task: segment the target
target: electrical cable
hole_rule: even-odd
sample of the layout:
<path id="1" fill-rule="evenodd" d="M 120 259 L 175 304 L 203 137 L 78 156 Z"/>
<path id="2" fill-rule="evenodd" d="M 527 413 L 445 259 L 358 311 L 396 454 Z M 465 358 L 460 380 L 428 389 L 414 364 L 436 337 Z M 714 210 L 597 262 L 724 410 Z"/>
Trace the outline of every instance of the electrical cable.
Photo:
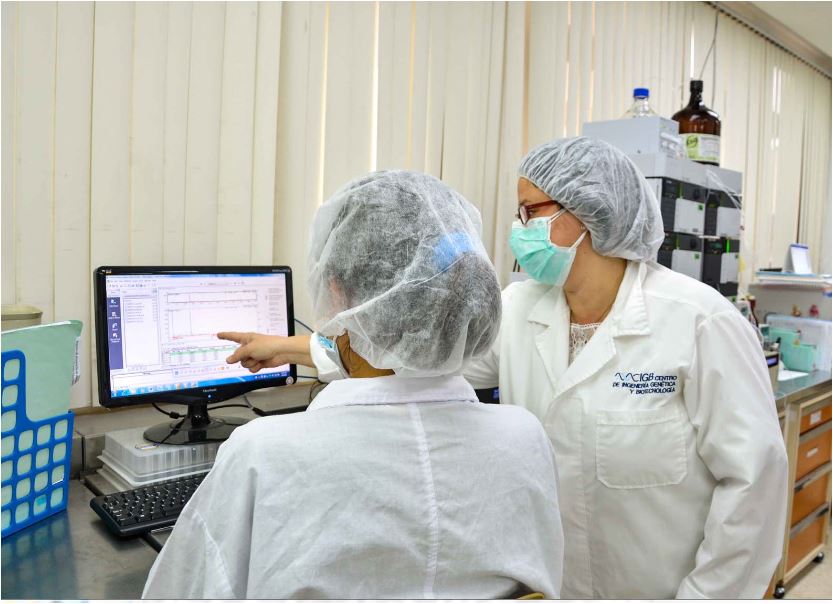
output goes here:
<path id="1" fill-rule="evenodd" d="M 700 74 L 698 79 L 702 80 L 702 77 L 708 60 L 715 46 L 718 24 L 718 14 L 716 10 L 715 15 L 715 22 L 714 27 L 713 38 L 710 46 L 706 56 L 703 63 Z M 713 104 L 713 98 L 712 100 L 712 106 Z"/>
<path id="2" fill-rule="evenodd" d="M 234 407 L 237 407 L 250 409 L 250 407 L 249 406 L 237 403 L 233 403 L 235 404 L 223 404 L 218 406 L 210 407 L 209 406 L 208 411 L 213 411 L 219 409 Z"/>
<path id="3" fill-rule="evenodd" d="M 215 406 L 207 407 L 207 411 L 211 412 L 219 409 L 235 407 L 249 409 L 259 416 L 266 416 L 298 412 L 298 408 L 283 409 L 274 411 L 265 411 L 258 408 L 253 405 L 246 394 L 241 396 L 247 404 L 231 403 L 233 404 L 222 404 Z M 175 412 L 170 412 L 161 408 L 155 403 L 150 403 L 156 410 L 172 419 L 183 419 L 188 416 Z M 312 398 L 311 396 L 308 401 L 311 402 Z"/>
<path id="4" fill-rule="evenodd" d="M 296 317 L 295 322 L 299 324 L 306 329 L 311 333 L 314 333 L 314 330 L 305 323 L 297 318 Z"/>
<path id="5" fill-rule="evenodd" d="M 254 406 L 249 399 L 245 392 L 242 397 L 246 404 L 233 403 L 207 407 L 207 411 L 214 411 L 219 409 L 236 407 L 249 409 L 259 416 L 264 416 L 277 415 L 297 412 L 298 408 L 283 409 L 272 411 L 265 411 Z M 188 416 L 172 411 L 167 411 L 161 408 L 155 403 L 150 403 L 156 410 L 172 419 L 182 419 Z M 311 403 L 313 397 L 312 393 L 318 386 L 326 386 L 326 384 L 319 381 L 317 377 L 311 376 L 302 376 L 297 377 L 315 381 L 310 388 L 310 395 L 308 399 L 308 404 Z"/>
<path id="6" fill-rule="evenodd" d="M 271 411 L 265 411 L 258 408 L 253 405 L 246 394 L 243 394 L 242 397 L 252 411 L 257 415 L 261 417 L 285 414 L 298 412 L 299 408 L 297 407 L 292 408 L 282 409 Z"/>
<path id="7" fill-rule="evenodd" d="M 165 410 L 161 408 L 155 403 L 150 404 L 158 411 L 166 415 L 172 419 L 181 419 L 187 416 L 180 414 L 176 412 L 170 412 Z"/>

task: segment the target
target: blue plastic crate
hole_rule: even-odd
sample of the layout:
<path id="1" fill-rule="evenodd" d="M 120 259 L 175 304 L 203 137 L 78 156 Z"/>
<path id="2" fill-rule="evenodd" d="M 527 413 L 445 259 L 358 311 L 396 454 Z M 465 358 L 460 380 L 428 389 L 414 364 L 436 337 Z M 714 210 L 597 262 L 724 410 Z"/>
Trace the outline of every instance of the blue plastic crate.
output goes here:
<path id="1" fill-rule="evenodd" d="M 67 508 L 69 475 L 74 415 L 70 412 L 38 421 L 31 421 L 26 414 L 26 357 L 20 350 L 2 352 L 2 534 L 3 538 Z"/>

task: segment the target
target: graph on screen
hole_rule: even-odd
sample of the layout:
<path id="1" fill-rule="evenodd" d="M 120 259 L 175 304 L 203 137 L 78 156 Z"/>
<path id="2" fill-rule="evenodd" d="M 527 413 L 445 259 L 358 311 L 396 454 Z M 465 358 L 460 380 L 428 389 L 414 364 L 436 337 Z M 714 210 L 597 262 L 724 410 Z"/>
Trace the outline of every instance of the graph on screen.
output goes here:
<path id="1" fill-rule="evenodd" d="M 234 342 L 218 339 L 217 334 L 224 331 L 251 332 L 283 336 L 288 334 L 287 293 L 283 275 L 262 274 L 203 274 L 199 275 L 151 275 L 108 278 L 108 321 L 113 324 L 110 342 L 110 365 L 113 390 L 119 394 L 138 388 L 172 388 L 191 387 L 195 384 L 212 384 L 230 380 L 253 379 L 249 371 L 238 364 L 228 365 L 225 360 L 238 347 Z M 271 369 L 272 373 L 288 372 L 288 366 Z"/>

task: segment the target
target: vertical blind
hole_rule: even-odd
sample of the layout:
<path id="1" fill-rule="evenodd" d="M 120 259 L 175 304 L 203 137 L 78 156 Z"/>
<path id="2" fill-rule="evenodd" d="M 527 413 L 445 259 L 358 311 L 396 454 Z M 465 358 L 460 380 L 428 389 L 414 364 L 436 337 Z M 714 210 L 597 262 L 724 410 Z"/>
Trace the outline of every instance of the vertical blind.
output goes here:
<path id="1" fill-rule="evenodd" d="M 289 264 L 295 272 L 297 316 L 312 320 L 305 284 L 307 232 L 318 205 L 350 179 L 374 169 L 405 168 L 432 173 L 463 193 L 483 212 L 484 242 L 504 283 L 513 262 L 506 241 L 514 212 L 517 164 L 528 148 L 554 138 L 578 135 L 584 122 L 619 118 L 628 108 L 634 86 L 649 86 L 654 110 L 667 117 L 686 104 L 689 78 L 703 76 L 706 102 L 722 117 L 722 166 L 744 172 L 742 288 L 756 268 L 781 264 L 788 244 L 796 239 L 811 245 L 817 266 L 829 268 L 831 80 L 708 4 L 699 2 L 199 3 L 4 3 L 2 7 L 2 303 L 29 303 L 44 310 L 44 321 L 84 318 L 83 358 L 88 361 L 80 384 L 73 388 L 73 408 L 95 403 L 91 270 L 102 264 Z"/>

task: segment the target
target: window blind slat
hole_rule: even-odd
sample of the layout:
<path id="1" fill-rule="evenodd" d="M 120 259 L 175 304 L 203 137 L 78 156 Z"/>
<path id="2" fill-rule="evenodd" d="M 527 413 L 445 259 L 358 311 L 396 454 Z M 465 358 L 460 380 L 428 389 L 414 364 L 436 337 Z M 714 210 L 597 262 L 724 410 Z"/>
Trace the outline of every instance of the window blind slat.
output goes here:
<path id="1" fill-rule="evenodd" d="M 378 169 L 410 167 L 409 140 L 411 113 L 411 81 L 413 6 L 409 3 L 396 3 L 382 2 L 380 6 L 379 43 L 378 157 L 377 162 Z"/>
<path id="2" fill-rule="evenodd" d="M 430 3 L 429 8 L 429 15 L 426 86 L 423 90 L 427 97 L 424 138 L 425 142 L 424 162 L 420 170 L 442 177 L 443 149 L 443 133 L 446 110 L 445 105 L 447 85 L 448 49 L 447 28 L 446 24 L 451 17 L 451 6 L 447 3 Z"/>
<path id="3" fill-rule="evenodd" d="M 277 140 L 276 140 L 281 48 L 282 3 L 258 3 L 258 10 L 253 139 L 252 197 L 250 261 L 254 264 L 266 265 L 271 263 L 274 237 L 276 166 Z"/>
<path id="4" fill-rule="evenodd" d="M 530 149 L 556 137 L 565 136 L 565 125 L 566 99 L 569 89 L 567 62 L 569 38 L 568 17 L 568 7 L 566 3 L 532 3 L 530 7 L 529 58 L 529 89 L 528 110 L 529 128 L 528 132 Z"/>
<path id="5" fill-rule="evenodd" d="M 15 78 L 17 85 L 15 104 L 14 196 L 17 300 L 23 300 L 43 310 L 43 323 L 52 321 L 54 314 L 54 255 L 54 187 L 53 176 L 55 107 L 54 96 L 56 65 L 56 4 L 19 4 L 19 36 L 17 40 Z"/>
<path id="6" fill-rule="evenodd" d="M 296 316 L 308 323 L 314 320 L 310 299 L 305 286 L 307 233 L 315 212 L 322 200 L 320 186 L 321 136 L 323 111 L 322 98 L 325 84 L 324 61 L 327 9 L 324 3 L 287 3 L 282 6 L 280 72 L 277 123 L 277 147 L 273 262 L 292 266 L 294 281 L 300 285 L 294 290 Z"/>
<path id="7" fill-rule="evenodd" d="M 224 33 L 219 148 L 217 232 L 217 258 L 228 264 L 246 264 L 250 262 L 250 246 L 243 243 L 251 241 L 252 211 L 252 184 L 255 90 L 258 8 L 255 2 L 234 2 L 227 5 Z"/>
<path id="8" fill-rule="evenodd" d="M 2 252 L 0 256 L 2 263 L 2 304 L 14 304 L 17 297 L 15 281 L 16 273 L 14 197 L 14 162 L 7 159 L 15 156 L 14 133 L 16 126 L 16 94 L 15 85 L 16 63 L 16 43 L 18 36 L 18 4 L 9 2 L 1 4 L 2 17 L 0 42 L 2 46 L 2 96 L 0 103 L 1 118 L 0 131 L 0 143 L 2 147 L 0 154 L 3 158 L 1 170 L 2 178 L 0 184 L 2 188 L 2 217 L 0 223 L 2 230 Z"/>
<path id="9" fill-rule="evenodd" d="M 57 65 L 55 89 L 55 152 L 54 167 L 55 189 L 55 320 L 79 319 L 86 323 L 80 338 L 79 353 L 82 365 L 90 367 L 92 335 L 90 246 L 90 152 L 91 104 L 93 38 L 93 5 L 89 3 L 72 6 L 58 3 L 57 20 Z M 78 382 L 70 391 L 70 406 L 74 408 L 88 406 L 91 400 L 92 376 L 91 371 L 82 371 Z"/>
<path id="10" fill-rule="evenodd" d="M 226 4 L 206 3 L 193 6 L 189 91 L 187 140 L 184 260 L 185 264 L 212 264 L 217 262 L 218 188 L 218 174 L 220 158 L 220 128 L 222 112 L 223 52 L 226 22 Z"/>
<path id="11" fill-rule="evenodd" d="M 188 106 L 190 78 L 190 63 L 193 3 L 175 3 L 170 5 L 168 13 L 165 77 L 164 139 L 162 152 L 164 169 L 163 186 L 163 232 L 162 259 L 164 264 L 180 264 L 184 263 L 186 173 Z"/>
<path id="12" fill-rule="evenodd" d="M 134 27 L 134 5 L 118 3 L 95 5 L 91 132 L 90 245 L 91 270 L 97 266 L 130 264 L 130 126 L 133 37 Z M 92 388 L 93 405 L 98 405 L 98 390 Z M 96 353 L 94 347 L 90 353 L 95 367 Z"/>
<path id="13" fill-rule="evenodd" d="M 164 232 L 162 227 L 164 212 L 164 131 L 166 52 L 168 32 L 168 5 L 161 3 L 136 3 L 135 8 L 133 74 L 131 85 L 131 145 L 130 150 L 131 238 L 131 261 L 137 264 L 153 265 L 162 263 Z"/>
<path id="14" fill-rule="evenodd" d="M 329 4 L 330 18 L 328 31 L 327 82 L 323 177 L 323 200 L 325 200 L 344 184 L 356 176 L 369 171 L 371 167 L 371 117 L 373 89 L 372 85 L 374 56 L 373 49 L 374 3 L 333 2 Z"/>
<path id="15" fill-rule="evenodd" d="M 508 247 L 507 242 L 513 219 L 511 207 L 517 202 L 517 165 L 526 151 L 525 113 L 527 109 L 524 105 L 524 82 L 526 75 L 526 67 L 524 59 L 524 45 L 516 43 L 504 46 L 504 63 L 501 114 L 500 146 L 498 150 L 497 188 L 496 205 L 494 211 L 493 235 L 494 249 L 487 249 L 493 259 L 498 275 L 505 281 L 511 270 L 514 259 Z M 506 22 L 505 39 L 518 41 L 523 39 L 526 26 L 527 8 L 523 3 L 507 3 L 506 8 Z"/>

